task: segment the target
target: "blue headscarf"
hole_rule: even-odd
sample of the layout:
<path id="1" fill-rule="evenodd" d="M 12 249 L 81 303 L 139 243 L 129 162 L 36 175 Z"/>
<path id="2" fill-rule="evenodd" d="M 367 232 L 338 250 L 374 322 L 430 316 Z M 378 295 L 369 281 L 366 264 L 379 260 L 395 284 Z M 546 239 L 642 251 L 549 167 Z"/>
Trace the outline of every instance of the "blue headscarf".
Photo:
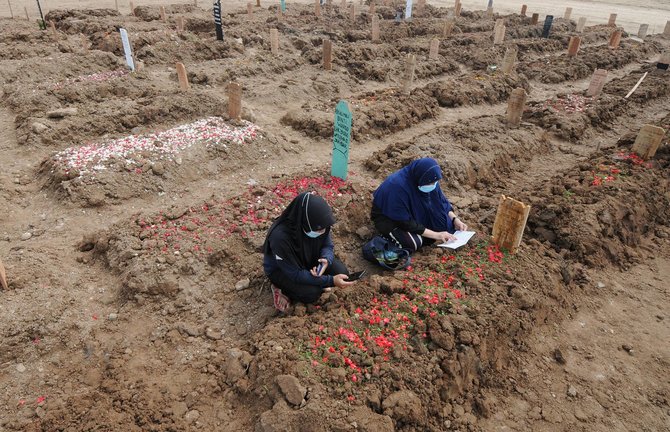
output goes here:
<path id="1" fill-rule="evenodd" d="M 424 158 L 413 161 L 408 165 L 388 176 L 373 194 L 373 204 L 382 211 L 385 216 L 393 220 L 403 222 L 413 220 L 434 231 L 443 231 L 454 232 L 453 224 L 448 215 L 452 208 L 451 204 L 443 194 L 439 185 L 431 192 L 427 193 L 421 192 L 418 187 L 436 182 L 442 178 L 441 170 L 436 160 L 429 158 Z"/>

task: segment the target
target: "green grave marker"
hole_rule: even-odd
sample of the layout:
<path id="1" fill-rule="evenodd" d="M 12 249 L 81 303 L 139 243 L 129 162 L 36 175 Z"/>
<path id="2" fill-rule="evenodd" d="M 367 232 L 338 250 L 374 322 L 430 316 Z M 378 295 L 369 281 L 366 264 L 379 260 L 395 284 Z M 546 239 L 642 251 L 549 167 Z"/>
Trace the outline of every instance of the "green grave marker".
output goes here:
<path id="1" fill-rule="evenodd" d="M 331 175 L 346 180 L 348 169 L 349 150 L 351 138 L 352 120 L 352 114 L 347 102 L 341 99 L 336 106 L 334 122 L 333 148 L 332 165 Z"/>

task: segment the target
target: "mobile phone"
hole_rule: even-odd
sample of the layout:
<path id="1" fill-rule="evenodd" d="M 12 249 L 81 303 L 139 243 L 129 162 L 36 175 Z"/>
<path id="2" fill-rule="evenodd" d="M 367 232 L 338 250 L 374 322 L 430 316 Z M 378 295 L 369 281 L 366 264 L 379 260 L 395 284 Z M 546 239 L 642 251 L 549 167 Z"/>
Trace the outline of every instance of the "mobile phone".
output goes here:
<path id="1" fill-rule="evenodd" d="M 355 281 L 360 279 L 365 275 L 366 271 L 367 270 L 361 270 L 363 271 L 359 271 L 352 273 L 350 273 L 347 280 L 349 282 Z"/>
<path id="2" fill-rule="evenodd" d="M 324 265 L 322 262 L 319 262 L 319 263 L 316 270 L 316 274 L 319 275 L 320 275 L 322 269 Z"/>

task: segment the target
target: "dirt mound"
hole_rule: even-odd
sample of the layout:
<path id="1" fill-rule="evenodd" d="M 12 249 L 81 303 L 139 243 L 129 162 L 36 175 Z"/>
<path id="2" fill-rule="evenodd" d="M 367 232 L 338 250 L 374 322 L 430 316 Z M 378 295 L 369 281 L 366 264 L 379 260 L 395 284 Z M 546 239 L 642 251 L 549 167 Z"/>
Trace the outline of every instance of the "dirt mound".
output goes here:
<path id="1" fill-rule="evenodd" d="M 490 104 L 506 100 L 514 89 L 520 87 L 528 88 L 528 84 L 523 78 L 513 74 L 498 73 L 477 73 L 457 78 L 450 78 L 431 83 L 419 90 L 425 94 L 436 99 L 437 103 L 443 107 L 454 107 L 486 103 Z"/>

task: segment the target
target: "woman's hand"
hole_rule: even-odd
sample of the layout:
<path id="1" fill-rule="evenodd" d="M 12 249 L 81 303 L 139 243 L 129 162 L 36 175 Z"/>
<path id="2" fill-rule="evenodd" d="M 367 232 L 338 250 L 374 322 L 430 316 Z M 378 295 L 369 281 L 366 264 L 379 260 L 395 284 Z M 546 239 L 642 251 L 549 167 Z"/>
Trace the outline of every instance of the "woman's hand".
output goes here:
<path id="1" fill-rule="evenodd" d="M 458 217 L 454 219 L 454 226 L 456 230 L 462 231 L 466 231 L 468 230 L 468 226 L 462 221 Z"/>
<path id="2" fill-rule="evenodd" d="M 348 275 L 344 274 L 338 274 L 334 276 L 334 285 L 341 288 L 350 286 L 354 284 L 356 282 L 349 282 L 348 279 Z"/>
<path id="3" fill-rule="evenodd" d="M 317 261 L 321 264 L 321 270 L 317 274 L 317 268 L 319 267 L 313 267 L 309 272 L 313 275 L 311 276 L 317 277 L 322 276 L 325 272 L 328 266 L 328 262 L 326 258 L 321 258 Z"/>
<path id="4" fill-rule="evenodd" d="M 435 240 L 442 243 L 446 243 L 453 240 L 456 240 L 456 237 L 452 234 L 446 231 L 442 232 L 436 232 L 436 235 Z"/>

